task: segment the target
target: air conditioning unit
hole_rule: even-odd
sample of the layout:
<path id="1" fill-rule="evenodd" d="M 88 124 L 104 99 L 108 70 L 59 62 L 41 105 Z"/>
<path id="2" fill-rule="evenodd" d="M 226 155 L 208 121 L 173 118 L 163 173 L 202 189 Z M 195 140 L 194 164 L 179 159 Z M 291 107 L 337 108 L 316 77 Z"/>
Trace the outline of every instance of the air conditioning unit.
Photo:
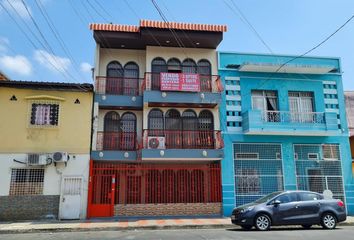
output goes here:
<path id="1" fill-rule="evenodd" d="M 148 137 L 148 149 L 165 149 L 165 137 L 153 136 L 154 137 L 150 136 L 152 137 Z"/>
<path id="2" fill-rule="evenodd" d="M 30 166 L 36 166 L 47 165 L 48 163 L 48 158 L 47 154 L 33 153 L 28 153 L 27 156 L 27 165 Z"/>
<path id="3" fill-rule="evenodd" d="M 54 163 L 64 162 L 65 164 L 68 160 L 68 153 L 66 152 L 53 152 L 55 153 L 51 154 L 51 159 L 52 159 Z"/>

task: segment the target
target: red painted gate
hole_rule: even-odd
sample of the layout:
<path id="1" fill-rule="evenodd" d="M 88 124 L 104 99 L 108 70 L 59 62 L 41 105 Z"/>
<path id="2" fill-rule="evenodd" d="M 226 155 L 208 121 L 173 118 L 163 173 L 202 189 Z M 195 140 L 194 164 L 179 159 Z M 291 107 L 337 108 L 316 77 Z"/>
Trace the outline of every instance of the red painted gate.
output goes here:
<path id="1" fill-rule="evenodd" d="M 114 215 L 114 201 L 116 185 L 116 180 L 114 175 L 97 174 L 93 175 L 92 170 L 93 165 L 91 160 L 90 167 L 89 190 L 87 214 L 88 218 L 93 217 L 109 217 Z"/>

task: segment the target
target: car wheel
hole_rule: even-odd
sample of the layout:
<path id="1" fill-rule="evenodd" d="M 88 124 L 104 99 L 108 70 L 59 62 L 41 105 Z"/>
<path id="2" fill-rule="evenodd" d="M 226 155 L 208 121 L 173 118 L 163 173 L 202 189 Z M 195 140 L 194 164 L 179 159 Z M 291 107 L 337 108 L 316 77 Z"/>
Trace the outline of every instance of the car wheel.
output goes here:
<path id="1" fill-rule="evenodd" d="M 251 230 L 253 226 L 251 225 L 241 225 L 241 228 L 245 230 Z"/>
<path id="2" fill-rule="evenodd" d="M 268 215 L 264 214 L 259 214 L 261 215 L 257 215 L 255 219 L 255 227 L 258 229 L 256 230 L 264 231 L 269 230 L 271 225 L 271 221 Z"/>
<path id="3" fill-rule="evenodd" d="M 322 227 L 326 229 L 334 229 L 336 227 L 337 221 L 336 217 L 331 213 L 326 213 L 322 215 L 321 222 Z"/>
<path id="4" fill-rule="evenodd" d="M 303 225 L 301 226 L 305 229 L 310 229 L 312 225 Z"/>

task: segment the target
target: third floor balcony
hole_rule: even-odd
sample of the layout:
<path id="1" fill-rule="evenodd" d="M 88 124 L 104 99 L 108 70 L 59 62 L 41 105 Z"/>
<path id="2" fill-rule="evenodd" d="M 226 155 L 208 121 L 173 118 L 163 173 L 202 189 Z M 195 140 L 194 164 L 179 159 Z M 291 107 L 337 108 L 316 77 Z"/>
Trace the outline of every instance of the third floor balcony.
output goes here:
<path id="1" fill-rule="evenodd" d="M 144 95 L 144 102 L 148 103 L 151 106 L 189 106 L 191 105 L 209 107 L 213 107 L 220 103 L 221 99 L 221 93 L 223 89 L 220 76 L 216 75 L 207 75 L 195 73 L 157 72 L 158 73 L 147 72 L 145 75 L 144 82 L 142 88 L 145 90 Z"/>

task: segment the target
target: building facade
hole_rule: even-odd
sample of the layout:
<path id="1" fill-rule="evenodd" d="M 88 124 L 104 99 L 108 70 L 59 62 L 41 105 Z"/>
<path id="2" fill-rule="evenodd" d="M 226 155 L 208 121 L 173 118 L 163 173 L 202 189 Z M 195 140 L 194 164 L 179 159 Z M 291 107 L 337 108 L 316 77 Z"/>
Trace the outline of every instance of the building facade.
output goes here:
<path id="1" fill-rule="evenodd" d="M 347 118 L 348 122 L 349 134 L 349 139 L 351 151 L 352 165 L 352 170 L 354 174 L 354 110 L 354 92 L 352 91 L 346 91 L 345 94 L 345 99 Z"/>
<path id="2" fill-rule="evenodd" d="M 345 203 L 349 214 L 354 215 L 354 183 L 351 168 L 351 158 L 348 137 L 348 128 L 346 118 L 342 84 L 340 60 L 336 58 L 303 57 L 257 54 L 247 54 L 224 52 L 219 52 L 219 74 L 222 79 L 225 89 L 221 106 L 221 123 L 225 147 L 225 157 L 222 161 L 222 180 L 224 215 L 230 215 L 232 208 L 252 201 L 271 192 L 282 190 L 308 190 L 322 193 L 326 190 L 330 190 L 334 197 L 342 199 Z"/>
<path id="3" fill-rule="evenodd" d="M 56 218 L 63 219 L 86 219 L 87 195 L 90 149 L 91 120 L 93 96 L 93 86 L 89 84 L 78 84 L 39 82 L 7 81 L 0 81 L 0 118 L 0 160 L 1 164 L 0 173 L 0 221 L 9 220 L 18 220 Z"/>
<path id="4" fill-rule="evenodd" d="M 117 216 L 220 215 L 222 210 L 221 183 L 221 168 L 220 163 L 223 156 L 223 146 L 220 129 L 219 111 L 222 87 L 218 74 L 216 49 L 227 27 L 218 25 L 175 23 L 141 20 L 138 26 L 106 24 L 92 24 L 90 28 L 97 45 L 95 60 L 95 89 L 93 135 L 91 158 L 88 206 L 88 217 Z"/>

